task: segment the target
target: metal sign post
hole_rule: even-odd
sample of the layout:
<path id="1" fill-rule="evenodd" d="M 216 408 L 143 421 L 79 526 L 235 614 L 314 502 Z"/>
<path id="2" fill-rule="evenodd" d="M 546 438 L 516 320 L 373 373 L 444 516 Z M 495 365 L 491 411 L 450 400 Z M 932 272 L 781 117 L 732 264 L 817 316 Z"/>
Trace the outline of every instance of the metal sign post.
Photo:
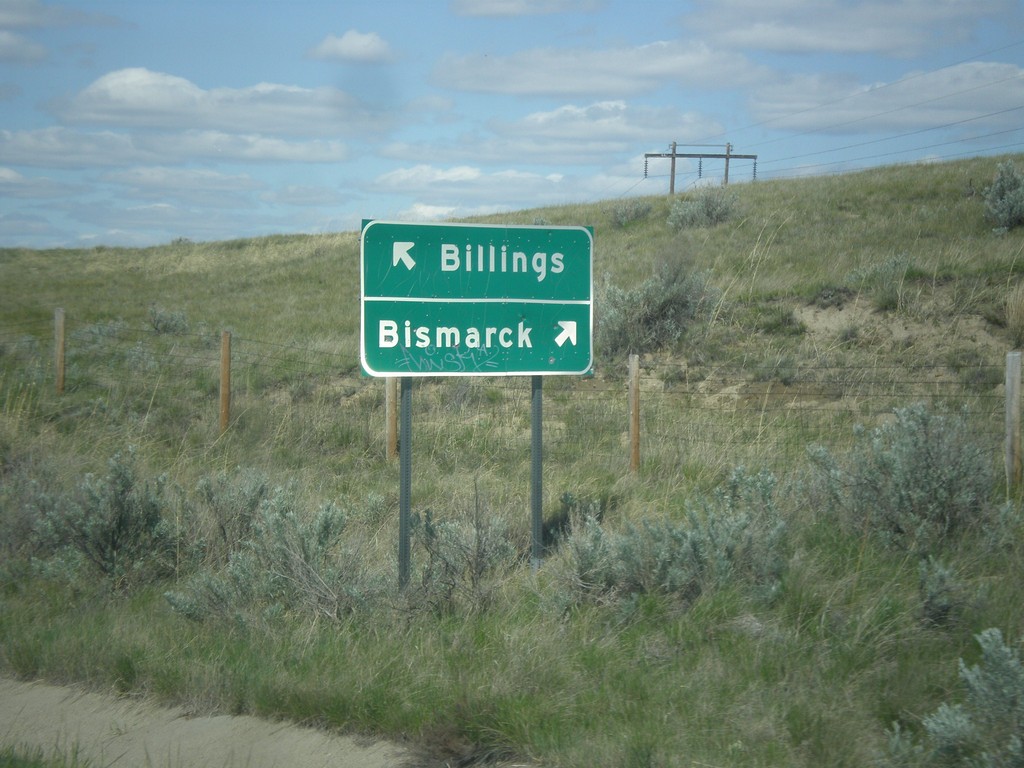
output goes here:
<path id="1" fill-rule="evenodd" d="M 411 525 L 411 486 L 412 452 L 411 425 L 412 379 L 403 376 L 400 386 L 401 392 L 400 416 L 399 455 L 400 466 L 399 541 L 398 562 L 399 588 L 404 589 L 409 582 L 411 553 L 410 531 Z"/>
<path id="2" fill-rule="evenodd" d="M 543 495 L 542 480 L 543 450 L 543 432 L 542 405 L 543 377 L 533 375 L 531 389 L 531 528 L 533 570 L 538 571 L 543 554 Z"/>

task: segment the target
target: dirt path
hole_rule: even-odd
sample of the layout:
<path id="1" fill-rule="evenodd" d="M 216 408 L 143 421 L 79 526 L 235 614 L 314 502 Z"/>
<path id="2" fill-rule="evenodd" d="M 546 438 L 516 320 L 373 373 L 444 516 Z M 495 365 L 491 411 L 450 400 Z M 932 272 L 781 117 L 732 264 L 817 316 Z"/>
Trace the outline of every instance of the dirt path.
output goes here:
<path id="1" fill-rule="evenodd" d="M 64 756 L 74 756 L 91 766 L 158 766 L 162 768 L 321 768 L 403 768 L 417 764 L 412 753 L 402 747 L 384 742 L 371 742 L 330 735 L 317 730 L 249 717 L 217 716 L 190 717 L 184 710 L 156 707 L 150 703 L 87 692 L 79 688 L 54 686 L 42 683 L 23 683 L 0 677 L 0 747 L 18 747 L 52 756 L 55 751 Z"/>

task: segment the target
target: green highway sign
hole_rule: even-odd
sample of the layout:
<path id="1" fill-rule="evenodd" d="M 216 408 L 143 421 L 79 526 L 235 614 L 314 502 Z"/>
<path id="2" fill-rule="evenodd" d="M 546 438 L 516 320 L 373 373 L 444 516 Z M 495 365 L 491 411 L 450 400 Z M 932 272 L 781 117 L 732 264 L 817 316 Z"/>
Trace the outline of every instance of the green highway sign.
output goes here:
<path id="1" fill-rule="evenodd" d="M 593 235 L 586 227 L 501 226 L 466 224 L 415 224 L 368 220 L 361 232 L 361 364 L 371 376 L 511 375 L 584 374 L 592 367 Z"/>

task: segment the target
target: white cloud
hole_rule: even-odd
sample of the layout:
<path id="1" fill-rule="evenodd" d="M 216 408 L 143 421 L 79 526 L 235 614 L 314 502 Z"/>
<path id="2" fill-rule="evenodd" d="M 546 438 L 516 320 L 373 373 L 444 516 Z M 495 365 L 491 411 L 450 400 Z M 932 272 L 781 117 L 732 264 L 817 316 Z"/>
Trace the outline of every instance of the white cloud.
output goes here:
<path id="1" fill-rule="evenodd" d="M 0 167 L 0 197 L 8 198 L 33 199 L 49 199 L 68 196 L 79 192 L 78 187 L 61 183 L 47 177 L 27 177 L 10 168 Z"/>
<path id="2" fill-rule="evenodd" d="M 606 171 L 592 174 L 570 175 L 556 172 L 534 173 L 513 169 L 488 172 L 475 168 L 468 173 L 462 168 L 446 168 L 429 165 L 417 165 L 381 176 L 375 185 L 378 191 L 401 193 L 413 198 L 413 202 L 396 215 L 400 220 L 425 221 L 447 218 L 461 218 L 504 211 L 522 210 L 583 200 L 607 198 L 637 187 L 637 180 L 642 161 L 633 156 L 625 162 L 608 167 Z M 653 193 L 648 189 L 638 189 L 636 193 Z"/>
<path id="3" fill-rule="evenodd" d="M 472 182 L 480 179 L 483 175 L 480 169 L 467 166 L 460 166 L 444 169 L 424 164 L 412 167 L 399 169 L 380 175 L 377 180 L 377 184 L 381 187 L 396 190 L 406 190 L 412 188 L 421 188 L 444 184 Z"/>
<path id="4" fill-rule="evenodd" d="M 107 15 L 90 13 L 59 5 L 45 4 L 36 0 L 0 0 L 0 62 L 20 64 L 34 64 L 46 59 L 48 55 L 46 47 L 11 30 L 34 30 L 59 27 L 88 26 L 120 26 L 119 21 Z"/>
<path id="5" fill-rule="evenodd" d="M 210 130 L 206 131 L 187 131 L 176 134 L 155 136 L 148 133 L 137 140 L 140 144 L 165 155 L 170 159 L 204 158 L 231 161 L 241 160 L 263 162 L 333 163 L 347 159 L 349 153 L 345 144 L 339 141 L 319 140 L 293 141 L 251 134 L 236 134 Z"/>
<path id="6" fill-rule="evenodd" d="M 392 59 L 392 53 L 388 43 L 375 33 L 362 33 L 356 30 L 348 30 L 340 37 L 330 34 L 310 51 L 309 55 L 313 58 L 319 59 L 348 61 L 352 62 L 377 63 L 386 62 Z"/>
<path id="7" fill-rule="evenodd" d="M 434 221 L 451 218 L 455 215 L 458 210 L 457 206 L 445 206 L 431 205 L 420 203 L 414 203 L 413 205 L 397 214 L 396 218 L 403 221 Z"/>
<path id="8" fill-rule="evenodd" d="M 441 85 L 465 91 L 522 95 L 596 95 L 620 97 L 651 91 L 666 85 L 706 88 L 723 88 L 756 81 L 763 77 L 763 70 L 737 54 L 714 50 L 702 42 L 661 41 L 639 46 L 608 49 L 532 49 L 505 56 L 474 55 L 460 56 L 449 54 L 441 58 L 434 77 Z"/>
<path id="9" fill-rule="evenodd" d="M 738 50 L 795 53 L 879 54 L 900 57 L 921 53 L 935 46 L 969 38 L 975 23 L 984 18 L 998 19 L 1010 15 L 1014 8 L 1014 0 L 878 0 L 822 3 L 818 0 L 701 0 L 698 11 L 685 19 L 687 28 L 703 31 L 714 43 Z"/>
<path id="10" fill-rule="evenodd" d="M 281 204 L 293 206 L 310 207 L 338 205 L 343 201 L 342 195 L 335 189 L 324 186 L 300 185 L 286 185 L 280 188 L 261 195 L 263 201 L 273 204 Z"/>
<path id="11" fill-rule="evenodd" d="M 20 166 L 76 168 L 162 164 L 194 160 L 320 163 L 340 162 L 347 158 L 349 152 L 343 142 L 323 140 L 293 141 L 263 136 L 234 134 L 217 131 L 185 131 L 178 133 L 147 132 L 135 133 L 112 131 L 87 132 L 69 128 L 51 127 L 41 129 L 17 131 L 0 130 L 0 162 Z"/>
<path id="12" fill-rule="evenodd" d="M 394 143 L 384 148 L 381 153 L 392 158 L 408 161 L 429 156 L 434 162 L 504 164 L 513 156 L 520 164 L 557 166 L 589 164 L 603 166 L 617 158 L 631 156 L 646 145 L 653 151 L 670 140 L 693 141 L 721 133 L 721 124 L 709 117 L 668 107 L 655 107 L 631 104 L 622 99 L 582 105 L 568 104 L 549 111 L 534 112 L 514 121 L 491 121 L 486 125 L 490 132 L 477 132 L 470 135 L 456 135 L 430 143 Z"/>
<path id="13" fill-rule="evenodd" d="M 592 103 L 585 106 L 565 105 L 552 111 L 532 113 L 521 120 L 510 123 L 494 124 L 496 131 L 506 135 L 520 135 L 553 139 L 570 139 L 585 145 L 594 142 L 619 141 L 625 146 L 640 140 L 663 140 L 667 134 L 682 140 L 715 131 L 718 127 L 712 120 L 691 112 L 683 113 L 673 107 L 652 107 L 628 104 L 624 99 Z"/>
<path id="14" fill-rule="evenodd" d="M 157 157 L 136 146 L 129 135 L 109 131 L 86 133 L 55 126 L 41 129 L 16 131 L 0 130 L 0 161 L 13 165 L 64 168 L 130 164 L 140 162 L 153 162 Z"/>
<path id="15" fill-rule="evenodd" d="M 129 68 L 115 71 L 101 77 L 65 103 L 56 105 L 55 111 L 63 119 L 71 122 L 154 128 L 206 129 L 230 131 L 242 126 L 252 133 L 300 136 L 336 136 L 340 134 L 372 134 L 383 129 L 387 121 L 384 115 L 371 111 L 348 94 L 333 87 L 310 88 L 264 83 L 245 88 L 218 88 L 206 90 L 183 78 L 142 68 Z"/>
<path id="16" fill-rule="evenodd" d="M 47 52 L 44 47 L 24 37 L 0 28 L 0 61 L 19 63 L 35 63 L 46 58 Z"/>
<path id="17" fill-rule="evenodd" d="M 452 0 L 451 9 L 456 15 L 502 17 L 536 15 L 566 12 L 586 12 L 596 10 L 604 4 L 601 0 Z"/>
<path id="18" fill-rule="evenodd" d="M 138 167 L 126 170 L 107 173 L 103 176 L 104 181 L 130 186 L 137 192 L 162 194 L 166 193 L 181 194 L 238 192 L 257 189 L 264 186 L 250 176 L 242 174 L 226 174 L 206 169 L 192 169 L 157 167 Z"/>
<path id="19" fill-rule="evenodd" d="M 868 131 L 894 131 L 933 128 L 969 121 L 977 124 L 969 130 L 1020 127 L 1022 114 L 1006 110 L 1024 105 L 1024 68 L 1010 64 L 971 62 L 931 72 L 909 74 L 900 80 L 866 86 L 851 84 L 848 78 L 839 79 L 820 76 L 800 76 L 775 86 L 761 88 L 750 106 L 758 120 L 768 123 L 771 128 L 844 134 Z"/>
<path id="20" fill-rule="evenodd" d="M 470 215 L 465 203 L 472 201 L 474 211 L 478 212 L 532 207 L 562 200 L 570 192 L 578 194 L 578 189 L 571 178 L 555 174 L 542 174 L 510 169 L 488 172 L 469 166 L 445 168 L 422 164 L 400 169 L 380 175 L 373 184 L 377 191 L 403 194 L 417 198 L 421 206 L 431 206 L 441 209 L 457 210 L 460 215 Z"/>

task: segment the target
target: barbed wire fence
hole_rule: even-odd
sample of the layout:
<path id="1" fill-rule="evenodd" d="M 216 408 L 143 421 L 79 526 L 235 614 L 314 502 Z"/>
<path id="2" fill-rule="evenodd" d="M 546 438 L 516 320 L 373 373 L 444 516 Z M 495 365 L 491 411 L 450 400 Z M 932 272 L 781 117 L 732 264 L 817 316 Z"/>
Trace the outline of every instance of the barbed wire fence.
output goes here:
<path id="1" fill-rule="evenodd" d="M 687 468 L 696 475 L 719 472 L 735 465 L 783 470 L 797 463 L 812 442 L 840 447 L 851 440 L 856 425 L 875 426 L 892 416 L 893 409 L 917 402 L 963 414 L 996 457 L 1015 442 L 1019 454 L 1019 406 L 1014 410 L 1006 394 L 1011 368 L 1021 369 L 1019 354 L 1006 360 L 974 360 L 967 366 L 900 361 L 899 365 L 841 366 L 789 363 L 783 365 L 695 367 L 653 359 L 640 361 L 633 381 L 626 366 L 585 377 L 550 377 L 545 380 L 544 435 L 546 458 L 572 458 L 617 476 L 630 471 L 649 474 Z M 203 427 L 213 440 L 226 429 L 278 429 L 286 419 L 303 442 L 330 442 L 335 448 L 384 456 L 388 429 L 384 381 L 361 376 L 354 357 L 297 342 L 285 343 L 231 336 L 228 390 L 236 395 L 229 417 L 223 419 L 224 355 L 221 330 L 155 322 L 137 327 L 118 320 L 89 324 L 65 334 L 43 319 L 0 327 L 0 405 L 8 418 L 31 413 L 50 419 L 96 415 L 142 423 L 159 409 L 165 428 L 186 430 Z M 417 433 L 426 450 L 443 453 L 454 448 L 484 461 L 530 451 L 530 377 L 427 378 L 417 382 Z M 278 422 L 250 418 L 254 409 L 279 410 Z M 69 414 L 58 388 L 78 403 Z M 65 381 L 59 388 L 54 377 L 63 365 Z M 1019 458 L 1004 457 L 1007 467 L 1019 466 Z M 1017 411 L 1015 424 L 1007 414 Z"/>

